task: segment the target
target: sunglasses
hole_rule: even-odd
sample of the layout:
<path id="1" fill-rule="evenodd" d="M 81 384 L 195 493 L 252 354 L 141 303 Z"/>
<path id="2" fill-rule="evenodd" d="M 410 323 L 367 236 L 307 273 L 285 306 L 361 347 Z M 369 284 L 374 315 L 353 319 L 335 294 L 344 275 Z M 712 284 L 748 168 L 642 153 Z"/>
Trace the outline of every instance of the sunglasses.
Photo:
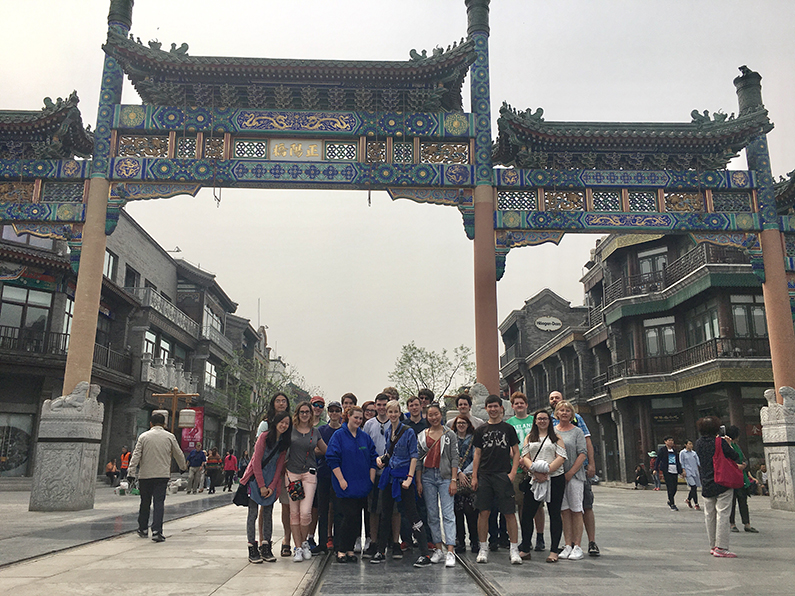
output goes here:
<path id="1" fill-rule="evenodd" d="M 324 405 L 320 403 L 314 403 L 313 402 L 312 407 L 316 408 L 320 408 L 320 409 L 324 408 Z"/>

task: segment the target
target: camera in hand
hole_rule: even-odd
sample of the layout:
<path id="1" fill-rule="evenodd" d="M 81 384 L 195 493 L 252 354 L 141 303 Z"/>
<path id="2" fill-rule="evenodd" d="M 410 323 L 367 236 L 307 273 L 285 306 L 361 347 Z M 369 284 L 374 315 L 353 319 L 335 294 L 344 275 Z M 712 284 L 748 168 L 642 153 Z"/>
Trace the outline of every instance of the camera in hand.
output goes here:
<path id="1" fill-rule="evenodd" d="M 381 456 L 381 461 L 384 466 L 386 466 L 388 465 L 390 460 L 390 456 L 389 453 L 386 453 Z"/>

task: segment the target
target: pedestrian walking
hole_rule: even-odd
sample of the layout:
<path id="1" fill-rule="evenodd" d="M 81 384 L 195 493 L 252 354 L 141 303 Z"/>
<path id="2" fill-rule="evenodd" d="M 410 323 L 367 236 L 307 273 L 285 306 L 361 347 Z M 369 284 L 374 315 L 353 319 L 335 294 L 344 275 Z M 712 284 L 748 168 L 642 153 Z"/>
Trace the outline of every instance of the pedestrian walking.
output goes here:
<path id="1" fill-rule="evenodd" d="M 197 443 L 193 449 L 189 453 L 187 457 L 189 468 L 188 485 L 186 494 L 195 494 L 199 491 L 202 475 L 202 471 L 206 461 L 206 455 L 202 449 L 201 443 Z"/>
<path id="2" fill-rule="evenodd" d="M 222 492 L 227 490 L 231 492 L 235 475 L 238 469 L 238 463 L 237 458 L 234 454 L 234 449 L 229 449 L 224 459 L 223 467 L 224 473 L 224 482 L 225 486 Z"/>
<path id="3" fill-rule="evenodd" d="M 157 542 L 164 542 L 163 529 L 164 503 L 167 485 L 170 477 L 172 457 L 184 472 L 188 467 L 185 457 L 174 435 L 165 430 L 165 418 L 162 414 L 156 413 L 150 416 L 150 430 L 141 434 L 135 446 L 128 470 L 128 477 L 137 478 L 140 492 L 140 503 L 138 521 L 138 535 L 142 538 L 148 538 L 150 509 L 153 504 L 152 523 L 152 541 Z"/>
<path id="4" fill-rule="evenodd" d="M 215 489 L 218 483 L 220 474 L 223 466 L 223 461 L 216 447 L 213 447 L 210 451 L 205 466 L 206 473 L 209 480 L 209 489 L 208 494 L 215 494 Z"/>
<path id="5" fill-rule="evenodd" d="M 674 449 L 674 437 L 669 435 L 664 438 L 664 446 L 659 450 L 656 465 L 656 472 L 662 472 L 665 482 L 667 491 L 669 508 L 674 511 L 679 511 L 675 503 L 675 496 L 678 486 L 678 478 L 684 474 L 678 455 Z"/>
<path id="6" fill-rule="evenodd" d="M 731 445 L 733 450 L 738 454 L 739 458 L 738 463 L 746 465 L 743 471 L 743 477 L 744 485 L 740 488 L 734 489 L 730 517 L 730 528 L 732 532 L 740 532 L 735 523 L 735 516 L 736 508 L 739 507 L 742 522 L 744 526 L 744 531 L 750 533 L 758 533 L 758 530 L 751 526 L 748 506 L 747 501 L 752 485 L 748 472 L 747 465 L 744 455 L 738 443 L 740 432 L 739 428 L 733 425 L 726 429 L 726 434 L 732 441 Z"/>
<path id="7" fill-rule="evenodd" d="M 679 456 L 681 465 L 685 475 L 686 481 L 689 487 L 689 494 L 685 501 L 688 507 L 700 510 L 697 489 L 701 488 L 700 465 L 700 461 L 698 455 L 693 449 L 693 441 L 687 440 L 684 449 L 680 451 Z"/>

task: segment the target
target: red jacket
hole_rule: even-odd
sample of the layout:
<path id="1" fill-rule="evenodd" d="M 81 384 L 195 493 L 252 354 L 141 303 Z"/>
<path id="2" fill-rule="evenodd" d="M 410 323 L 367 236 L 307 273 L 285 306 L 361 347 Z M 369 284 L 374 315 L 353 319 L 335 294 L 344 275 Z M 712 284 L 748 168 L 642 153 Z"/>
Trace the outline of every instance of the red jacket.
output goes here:
<path id="1" fill-rule="evenodd" d="M 224 471 L 237 471 L 237 465 L 238 465 L 236 456 L 232 455 L 227 455 L 224 460 L 224 468 L 223 466 Z"/>

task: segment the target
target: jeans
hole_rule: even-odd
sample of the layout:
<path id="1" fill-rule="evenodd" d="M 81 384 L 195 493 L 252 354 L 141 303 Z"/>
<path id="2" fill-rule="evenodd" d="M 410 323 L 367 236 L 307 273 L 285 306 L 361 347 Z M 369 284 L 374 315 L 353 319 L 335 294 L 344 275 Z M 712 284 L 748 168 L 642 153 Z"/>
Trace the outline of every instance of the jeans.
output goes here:
<path id="1" fill-rule="evenodd" d="M 716 497 L 706 497 L 702 496 L 704 502 L 705 514 L 705 519 L 710 547 L 717 547 L 727 549 L 729 545 L 730 523 L 728 518 L 733 496 L 733 490 L 729 489 L 722 493 Z"/>
<path id="2" fill-rule="evenodd" d="M 401 502 L 406 516 L 412 524 L 413 536 L 419 544 L 420 555 L 428 555 L 428 548 L 424 526 L 417 511 L 415 497 L 415 492 L 413 484 L 407 490 L 401 486 Z M 394 501 L 392 494 L 392 487 L 390 483 L 385 489 L 380 490 L 381 508 L 380 523 L 378 533 L 378 549 L 381 553 L 385 552 L 387 544 L 392 540 L 392 529 L 391 524 Z"/>
<path id="3" fill-rule="evenodd" d="M 148 531 L 150 511 L 150 507 L 153 503 L 152 525 L 151 526 L 153 534 L 162 534 L 164 507 L 168 478 L 150 478 L 146 479 L 139 479 L 140 500 L 140 504 L 138 520 L 138 526 L 140 531 L 144 532 Z"/>
<path id="4" fill-rule="evenodd" d="M 428 519 L 433 543 L 438 544 L 442 542 L 441 524 L 439 519 L 440 507 L 444 526 L 444 543 L 449 546 L 454 546 L 456 542 L 456 532 L 454 508 L 454 496 L 449 494 L 450 480 L 442 477 L 438 468 L 425 468 L 422 473 L 423 496 L 427 510 Z"/>
<path id="5" fill-rule="evenodd" d="M 566 484 L 564 474 L 550 478 L 550 501 L 546 504 L 550 520 L 550 529 L 551 535 L 550 552 L 559 552 L 559 545 L 562 534 L 562 527 L 561 506 Z M 533 536 L 534 518 L 541 503 L 535 500 L 532 490 L 528 490 L 524 495 L 523 513 L 521 517 L 522 541 L 518 550 L 528 553 L 531 549 L 531 540 Z"/>
<path id="6" fill-rule="evenodd" d="M 678 485 L 678 476 L 667 471 L 663 471 L 667 490 L 669 504 L 675 504 L 674 499 L 677 491 Z"/>
<path id="7" fill-rule="evenodd" d="M 248 511 L 246 528 L 247 532 L 247 539 L 249 544 L 256 544 L 256 524 L 258 517 L 260 507 L 253 499 L 249 499 Z M 271 541 L 272 535 L 272 520 L 273 504 L 262 507 L 263 523 L 263 544 Z"/>

